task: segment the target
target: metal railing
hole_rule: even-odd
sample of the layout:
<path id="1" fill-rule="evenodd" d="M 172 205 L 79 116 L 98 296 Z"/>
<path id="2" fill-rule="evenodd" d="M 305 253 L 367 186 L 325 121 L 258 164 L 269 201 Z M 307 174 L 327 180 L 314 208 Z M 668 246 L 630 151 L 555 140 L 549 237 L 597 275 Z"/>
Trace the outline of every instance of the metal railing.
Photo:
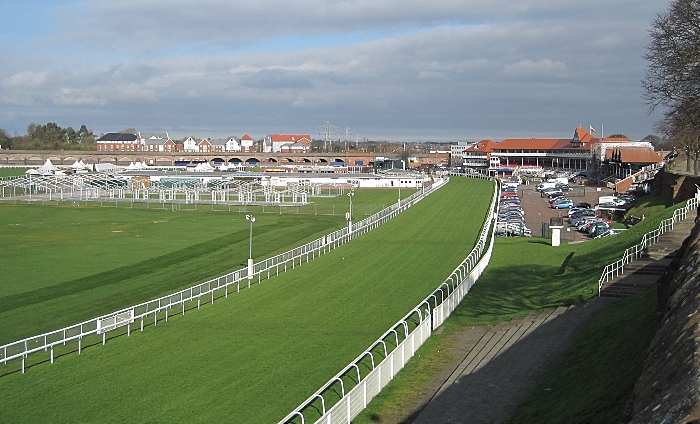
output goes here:
<path id="1" fill-rule="evenodd" d="M 483 272 L 490 260 L 495 237 L 494 232 L 498 197 L 500 190 L 498 182 L 490 177 L 476 175 L 475 178 L 494 180 L 494 194 L 477 243 L 470 253 L 450 275 L 427 297 L 386 332 L 366 350 L 284 418 L 279 423 L 306 423 L 305 412 L 313 417 L 322 414 L 315 422 L 334 423 L 348 423 L 363 411 L 368 404 L 393 378 L 404 366 L 428 338 L 451 314 Z M 329 405 L 331 401 L 337 397 L 341 398 L 333 405 Z M 363 376 L 360 369 L 368 368 L 368 372 Z M 389 351 L 387 347 L 394 345 L 393 350 Z M 346 389 L 346 384 L 355 386 Z M 410 331 L 412 323 L 415 327 Z M 377 363 L 376 358 L 382 359 Z"/>
<path id="2" fill-rule="evenodd" d="M 92 335 L 102 335 L 102 344 L 106 344 L 106 332 L 126 326 L 127 335 L 131 334 L 131 325 L 136 321 L 140 321 L 140 331 L 143 331 L 145 320 L 152 319 L 153 325 L 158 325 L 158 313 L 163 313 L 166 322 L 172 309 L 178 308 L 184 316 L 186 303 L 196 301 L 199 310 L 203 298 L 213 303 L 217 293 L 228 297 L 229 289 L 239 291 L 242 286 L 250 288 L 256 277 L 258 285 L 264 277 L 268 279 L 275 275 L 301 265 L 381 225 L 412 206 L 445 184 L 449 179 L 440 179 L 431 185 L 394 204 L 369 217 L 303 245 L 254 264 L 252 273 L 248 276 L 248 269 L 244 268 L 180 291 L 126 308 L 67 327 L 0 346 L 0 363 L 4 364 L 12 360 L 21 359 L 21 372 L 25 373 L 25 361 L 28 355 L 43 351 L 50 351 L 50 363 L 54 362 L 54 347 L 77 341 L 79 355 L 82 349 L 82 338 Z"/>
<path id="3" fill-rule="evenodd" d="M 693 198 L 689 199 L 684 207 L 675 210 L 672 217 L 661 221 L 657 228 L 645 234 L 642 238 L 641 242 L 626 249 L 623 254 L 622 258 L 606 266 L 601 275 L 598 282 L 599 290 L 599 297 L 603 289 L 603 286 L 607 283 L 623 274 L 625 270 L 625 266 L 645 255 L 648 247 L 658 242 L 660 236 L 665 233 L 673 230 L 675 223 L 685 220 L 688 216 L 689 212 L 697 209 L 700 198 L 700 190 L 698 190 Z"/>

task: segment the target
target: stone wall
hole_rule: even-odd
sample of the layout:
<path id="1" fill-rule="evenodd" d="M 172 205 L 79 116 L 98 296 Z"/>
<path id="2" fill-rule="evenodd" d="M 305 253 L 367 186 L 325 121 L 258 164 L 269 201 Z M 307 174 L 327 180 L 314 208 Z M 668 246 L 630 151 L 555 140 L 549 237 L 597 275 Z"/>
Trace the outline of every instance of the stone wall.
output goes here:
<path id="1" fill-rule="evenodd" d="M 678 269 L 661 280 L 659 285 L 660 303 L 660 327 L 650 346 L 641 375 L 635 386 L 632 408 L 625 420 L 635 424 L 660 423 L 700 423 L 700 223 L 696 218 L 696 226 L 683 244 L 683 256 L 676 264 Z M 694 192 L 694 178 L 682 177 L 663 181 L 673 183 L 664 186 L 675 194 L 673 199 L 687 189 L 687 185 L 692 183 Z"/>
<path id="2" fill-rule="evenodd" d="M 700 187 L 700 177 L 690 176 L 668 172 L 664 169 L 661 169 L 657 174 L 652 185 L 652 190 L 671 199 L 673 199 L 674 204 L 693 197 L 697 189 L 696 185 Z"/>

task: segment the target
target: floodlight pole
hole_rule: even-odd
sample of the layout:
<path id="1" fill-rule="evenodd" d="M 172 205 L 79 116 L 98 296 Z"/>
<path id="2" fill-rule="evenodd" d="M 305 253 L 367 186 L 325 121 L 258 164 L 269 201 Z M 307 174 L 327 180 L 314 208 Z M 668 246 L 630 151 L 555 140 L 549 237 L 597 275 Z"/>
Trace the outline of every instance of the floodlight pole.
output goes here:
<path id="1" fill-rule="evenodd" d="M 253 229 L 253 222 L 255 222 L 255 217 L 251 215 L 246 215 L 246 220 L 250 221 L 249 253 L 248 266 L 247 270 L 249 280 L 253 278 L 253 264 L 252 251 Z"/>

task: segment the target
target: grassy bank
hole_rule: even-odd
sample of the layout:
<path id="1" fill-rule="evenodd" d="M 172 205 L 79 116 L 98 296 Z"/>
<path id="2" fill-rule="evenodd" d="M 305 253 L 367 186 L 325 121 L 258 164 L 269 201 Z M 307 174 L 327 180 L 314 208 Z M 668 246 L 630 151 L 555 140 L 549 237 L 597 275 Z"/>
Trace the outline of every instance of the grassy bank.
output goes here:
<path id="1" fill-rule="evenodd" d="M 415 407 L 416 401 L 430 391 L 430 384 L 453 358 L 450 353 L 455 341 L 454 333 L 468 326 L 495 324 L 544 310 L 585 300 L 597 295 L 599 275 L 607 264 L 619 259 L 624 249 L 639 242 L 642 235 L 656 228 L 661 220 L 671 217 L 674 209 L 681 206 L 667 207 L 656 198 L 640 200 L 638 208 L 630 213 L 645 214 L 646 219 L 618 236 L 593 240 L 579 244 L 566 244 L 553 249 L 545 239 L 527 238 L 497 239 L 491 262 L 483 275 L 437 334 L 419 350 L 416 357 L 368 407 L 355 422 L 360 424 L 380 422 L 381 417 L 398 417 Z M 604 346 L 591 361 L 607 361 L 611 364 L 623 363 L 631 355 L 643 355 L 646 348 L 644 341 L 654 326 L 648 326 L 648 299 L 640 300 L 630 307 L 633 312 L 625 316 L 614 315 L 601 318 L 609 321 L 599 324 L 615 327 L 617 332 L 599 331 L 595 333 L 597 339 L 583 339 L 579 343 Z M 618 402 L 629 390 L 629 379 L 635 379 L 639 371 L 632 367 L 622 367 L 627 374 L 623 377 L 618 373 L 596 373 L 596 382 L 600 387 L 592 397 L 578 405 L 578 410 L 597 411 L 601 397 L 607 397 L 608 401 L 616 404 L 619 412 L 622 406 Z M 620 338 L 632 333 L 623 319 L 638 318 L 642 321 L 633 324 L 644 328 L 634 343 L 627 344 Z M 575 372 L 585 376 L 590 362 L 582 362 Z M 619 349 L 616 344 L 621 339 L 628 349 Z M 548 422 L 538 419 L 530 422 Z"/>
<path id="2" fill-rule="evenodd" d="M 647 348 L 658 327 L 656 315 L 656 287 L 651 287 L 641 295 L 618 301 L 604 309 L 587 327 L 562 356 L 554 367 L 530 393 L 506 423 L 512 424 L 537 422 L 553 424 L 586 423 L 619 423 L 627 401 L 641 371 Z"/>

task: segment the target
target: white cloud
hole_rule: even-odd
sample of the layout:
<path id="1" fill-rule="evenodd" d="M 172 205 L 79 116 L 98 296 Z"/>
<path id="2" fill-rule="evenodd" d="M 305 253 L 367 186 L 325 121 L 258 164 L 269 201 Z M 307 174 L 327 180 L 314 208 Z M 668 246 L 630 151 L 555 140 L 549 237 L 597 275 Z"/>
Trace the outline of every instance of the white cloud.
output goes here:
<path id="1" fill-rule="evenodd" d="M 44 85 L 47 79 L 47 75 L 46 72 L 23 71 L 15 74 L 10 77 L 3 80 L 2 82 L 2 86 L 9 89 L 36 89 Z"/>
<path id="2" fill-rule="evenodd" d="M 272 127 L 314 133 L 316 126 L 329 119 L 339 126 L 349 126 L 362 136 L 430 138 L 431 134 L 451 134 L 450 138 L 469 138 L 487 135 L 518 136 L 520 131 L 569 131 L 580 121 L 603 121 L 612 109 L 625 133 L 642 138 L 654 124 L 640 98 L 645 62 L 641 59 L 649 21 L 667 6 L 665 0 L 611 2 L 599 0 L 578 4 L 562 0 L 513 1 L 450 0 L 434 3 L 416 0 L 312 0 L 301 5 L 298 1 L 142 0 L 105 2 L 86 0 L 76 3 L 57 3 L 45 13 L 86 22 L 100 22 L 96 30 L 77 31 L 70 25 L 18 42 L 28 54 L 12 50 L 0 40 L 7 66 L 0 70 L 0 109 L 14 110 L 0 117 L 0 128 L 20 130 L 46 116 L 98 126 L 137 127 L 145 131 L 161 128 L 201 128 L 223 133 L 269 133 Z"/>

